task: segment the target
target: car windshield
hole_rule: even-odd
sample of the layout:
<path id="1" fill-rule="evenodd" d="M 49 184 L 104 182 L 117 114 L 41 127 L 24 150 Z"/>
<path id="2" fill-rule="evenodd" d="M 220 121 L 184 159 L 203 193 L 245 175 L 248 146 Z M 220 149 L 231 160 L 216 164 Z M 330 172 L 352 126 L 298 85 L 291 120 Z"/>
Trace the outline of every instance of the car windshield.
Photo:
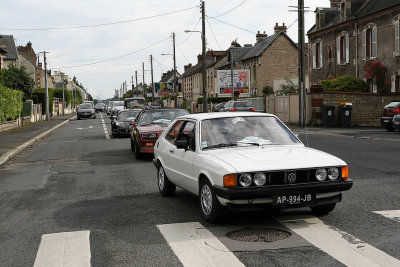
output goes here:
<path id="1" fill-rule="evenodd" d="M 124 101 L 117 101 L 113 103 L 113 106 L 124 106 Z"/>
<path id="2" fill-rule="evenodd" d="M 177 117 L 189 114 L 190 113 L 186 110 L 182 109 L 171 109 L 167 110 L 160 110 L 154 111 L 152 110 L 144 111 L 139 120 L 139 125 L 154 123 L 166 123 L 168 124 L 177 118 Z"/>
<path id="3" fill-rule="evenodd" d="M 130 111 L 126 112 L 122 112 L 118 113 L 117 120 L 124 121 L 130 121 L 134 120 L 140 111 Z"/>
<path id="4" fill-rule="evenodd" d="M 201 146 L 203 150 L 208 149 L 226 147 L 245 146 L 280 145 L 300 144 L 300 141 L 278 120 L 274 117 L 264 116 L 243 116 L 241 117 L 236 117 L 218 118 L 203 120 L 201 124 Z"/>
<path id="5" fill-rule="evenodd" d="M 80 106 L 79 104 L 79 109 L 91 109 L 92 107 L 92 105 L 90 104 L 81 104 Z"/>
<path id="6" fill-rule="evenodd" d="M 233 107 L 251 107 L 250 103 L 246 101 L 237 101 L 239 102 L 234 102 Z"/>

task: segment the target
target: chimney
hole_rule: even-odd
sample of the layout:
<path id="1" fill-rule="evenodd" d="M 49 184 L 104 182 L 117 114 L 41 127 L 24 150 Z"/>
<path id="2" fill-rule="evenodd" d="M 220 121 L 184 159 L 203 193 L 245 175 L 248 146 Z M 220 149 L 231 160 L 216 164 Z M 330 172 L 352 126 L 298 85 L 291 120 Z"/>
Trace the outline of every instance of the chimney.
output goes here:
<path id="1" fill-rule="evenodd" d="M 330 0 L 331 4 L 331 8 L 335 8 L 336 6 L 340 5 L 340 2 L 342 1 L 338 0 Z"/>
<path id="2" fill-rule="evenodd" d="M 28 51 L 32 50 L 32 43 L 29 41 L 27 44 Z"/>
<path id="3" fill-rule="evenodd" d="M 38 63 L 38 68 L 41 69 L 42 69 L 42 63 Z"/>
<path id="4" fill-rule="evenodd" d="M 202 61 L 202 54 L 200 54 L 196 57 L 198 58 L 198 63 L 201 63 Z"/>
<path id="5" fill-rule="evenodd" d="M 285 34 L 287 31 L 287 27 L 286 27 L 284 22 L 282 26 L 277 25 L 279 24 L 277 22 L 274 28 L 274 33 L 276 34 L 280 32 L 281 31 L 283 31 Z"/>
<path id="6" fill-rule="evenodd" d="M 262 35 L 259 30 L 258 33 L 256 35 L 256 42 L 257 42 L 264 38 L 268 37 L 268 36 L 264 30 L 264 32 Z"/>

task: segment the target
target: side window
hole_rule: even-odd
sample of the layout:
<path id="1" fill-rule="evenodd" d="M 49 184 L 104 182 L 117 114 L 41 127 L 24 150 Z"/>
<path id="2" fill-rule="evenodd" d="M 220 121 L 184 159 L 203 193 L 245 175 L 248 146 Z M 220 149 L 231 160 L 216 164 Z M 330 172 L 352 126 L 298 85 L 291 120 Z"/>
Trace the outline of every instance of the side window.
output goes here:
<path id="1" fill-rule="evenodd" d="M 195 151 L 195 122 L 191 121 L 187 121 L 183 127 L 181 131 L 178 136 L 177 140 L 188 140 L 189 142 L 189 150 Z"/>
<path id="2" fill-rule="evenodd" d="M 169 131 L 165 137 L 169 142 L 174 143 L 175 140 L 179 133 L 179 131 L 184 121 L 180 121 L 182 120 L 178 121 L 177 121 Z"/>

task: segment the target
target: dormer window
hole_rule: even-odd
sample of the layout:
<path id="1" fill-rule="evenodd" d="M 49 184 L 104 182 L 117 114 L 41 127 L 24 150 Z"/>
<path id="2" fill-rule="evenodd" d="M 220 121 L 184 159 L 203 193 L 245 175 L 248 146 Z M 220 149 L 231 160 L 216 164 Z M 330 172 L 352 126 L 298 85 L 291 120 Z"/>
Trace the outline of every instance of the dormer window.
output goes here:
<path id="1" fill-rule="evenodd" d="M 323 52 L 322 41 L 318 39 L 316 43 L 312 45 L 313 66 L 313 69 L 318 69 L 322 68 L 323 64 Z"/>
<path id="2" fill-rule="evenodd" d="M 364 60 L 368 60 L 377 58 L 377 28 L 375 24 L 368 24 L 364 29 L 362 33 L 362 38 L 363 58 Z"/>
<path id="3" fill-rule="evenodd" d="M 342 32 L 336 39 L 337 62 L 337 65 L 350 63 L 349 62 L 349 34 L 346 32 Z"/>

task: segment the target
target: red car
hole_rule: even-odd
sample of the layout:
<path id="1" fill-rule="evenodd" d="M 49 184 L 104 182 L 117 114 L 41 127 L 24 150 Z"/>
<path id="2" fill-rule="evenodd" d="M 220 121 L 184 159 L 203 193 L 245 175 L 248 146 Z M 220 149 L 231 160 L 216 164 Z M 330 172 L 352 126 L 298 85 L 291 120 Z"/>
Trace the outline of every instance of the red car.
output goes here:
<path id="1" fill-rule="evenodd" d="M 189 114 L 188 110 L 182 109 L 169 108 L 171 109 L 152 109 L 142 110 L 137 116 L 135 120 L 132 124 L 131 135 L 131 148 L 132 152 L 135 152 L 135 158 L 141 158 L 145 154 L 154 154 L 154 145 L 158 138 L 170 123 L 176 119 L 177 117 Z"/>

